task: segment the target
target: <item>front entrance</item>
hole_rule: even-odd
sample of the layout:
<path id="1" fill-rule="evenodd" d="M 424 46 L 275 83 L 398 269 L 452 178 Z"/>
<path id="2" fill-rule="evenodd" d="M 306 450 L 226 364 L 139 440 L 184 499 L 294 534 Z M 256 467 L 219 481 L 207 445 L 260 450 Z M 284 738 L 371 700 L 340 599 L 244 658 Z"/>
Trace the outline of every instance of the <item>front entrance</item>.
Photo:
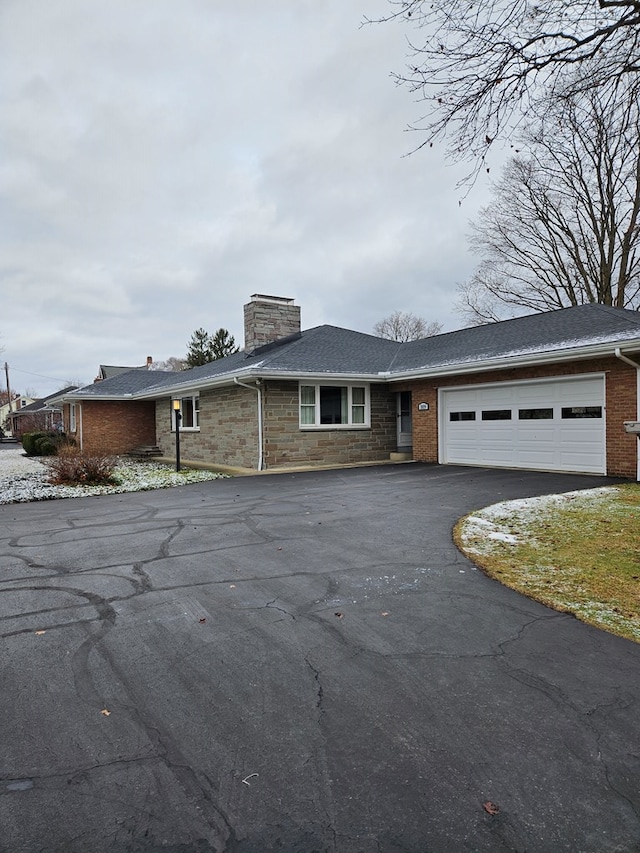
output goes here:
<path id="1" fill-rule="evenodd" d="M 404 391 L 397 393 L 397 452 L 412 453 L 412 427 L 411 406 L 412 396 L 411 392 Z"/>

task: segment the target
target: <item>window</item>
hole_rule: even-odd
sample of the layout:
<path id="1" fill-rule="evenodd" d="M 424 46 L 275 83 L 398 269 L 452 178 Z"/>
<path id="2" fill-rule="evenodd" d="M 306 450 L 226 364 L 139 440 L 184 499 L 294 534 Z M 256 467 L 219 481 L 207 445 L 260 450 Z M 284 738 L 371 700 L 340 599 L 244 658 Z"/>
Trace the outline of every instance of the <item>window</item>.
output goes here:
<path id="1" fill-rule="evenodd" d="M 572 407 L 563 407 L 561 413 L 562 419 L 602 418 L 602 406 L 574 406 Z"/>
<path id="2" fill-rule="evenodd" d="M 553 408 L 533 408 L 531 409 L 519 409 L 519 420 L 530 420 L 553 419 Z"/>
<path id="3" fill-rule="evenodd" d="M 450 412 L 449 417 L 450 422 L 471 421 L 476 421 L 476 411 L 460 411 L 458 412 Z"/>
<path id="4" fill-rule="evenodd" d="M 77 432 L 77 427 L 76 404 L 70 404 L 69 423 L 69 431 L 73 433 Z"/>
<path id="5" fill-rule="evenodd" d="M 300 405 L 300 428 L 337 427 L 368 427 L 370 419 L 369 392 L 368 386 L 353 386 L 309 384 L 301 384 L 299 397 Z"/>
<path id="6" fill-rule="evenodd" d="M 512 414 L 510 409 L 504 409 L 500 410 L 488 410 L 482 411 L 482 421 L 511 420 Z"/>
<path id="7" fill-rule="evenodd" d="M 180 411 L 181 415 L 180 430 L 199 430 L 199 395 L 185 397 L 180 399 Z M 175 431 L 175 412 L 172 407 L 171 415 L 172 423 L 172 431 Z M 173 401 L 170 403 L 173 405 Z"/>

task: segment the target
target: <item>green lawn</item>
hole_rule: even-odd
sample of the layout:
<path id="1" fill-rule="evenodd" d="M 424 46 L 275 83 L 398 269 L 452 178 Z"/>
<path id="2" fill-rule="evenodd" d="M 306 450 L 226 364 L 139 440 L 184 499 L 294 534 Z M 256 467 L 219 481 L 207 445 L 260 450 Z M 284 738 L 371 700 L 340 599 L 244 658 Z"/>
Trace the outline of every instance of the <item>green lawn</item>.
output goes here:
<path id="1" fill-rule="evenodd" d="M 629 484 L 524 501 L 507 502 L 475 512 L 459 521 L 454 531 L 455 544 L 489 576 L 526 595 L 558 610 L 573 613 L 578 619 L 640 643 L 640 484 Z"/>

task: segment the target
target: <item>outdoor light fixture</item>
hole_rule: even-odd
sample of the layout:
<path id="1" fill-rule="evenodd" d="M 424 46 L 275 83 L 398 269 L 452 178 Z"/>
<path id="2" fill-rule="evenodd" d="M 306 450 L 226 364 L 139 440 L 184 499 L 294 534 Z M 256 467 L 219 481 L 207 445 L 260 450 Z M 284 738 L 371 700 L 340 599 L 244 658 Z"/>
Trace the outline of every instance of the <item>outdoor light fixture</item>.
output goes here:
<path id="1" fill-rule="evenodd" d="M 172 403 L 175 419 L 176 447 L 176 472 L 180 471 L 180 424 L 182 416 L 180 409 L 181 404 L 179 399 L 174 399 Z"/>

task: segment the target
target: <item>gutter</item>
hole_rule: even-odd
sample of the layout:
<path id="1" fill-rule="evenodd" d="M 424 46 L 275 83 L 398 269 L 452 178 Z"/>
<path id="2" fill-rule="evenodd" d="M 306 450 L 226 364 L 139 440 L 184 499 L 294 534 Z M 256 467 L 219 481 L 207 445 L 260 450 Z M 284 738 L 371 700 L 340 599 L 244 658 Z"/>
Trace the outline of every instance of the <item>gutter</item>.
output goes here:
<path id="1" fill-rule="evenodd" d="M 257 377 L 255 385 L 250 385 L 243 382 L 234 375 L 233 380 L 236 385 L 258 392 L 257 393 L 258 421 L 258 463 L 257 470 L 262 471 L 264 467 L 263 458 L 263 430 L 262 407 L 262 390 L 260 386 L 261 379 Z"/>
<path id="2" fill-rule="evenodd" d="M 614 351 L 615 356 L 619 359 L 640 371 L 640 364 L 634 361 L 630 358 L 622 353 L 621 349 L 618 346 Z"/>
<path id="3" fill-rule="evenodd" d="M 636 369 L 637 383 L 636 395 L 637 403 L 637 408 L 636 419 L 640 422 L 640 364 L 639 364 L 624 354 L 622 352 L 620 347 L 616 347 L 614 353 L 617 358 L 630 366 Z M 637 456 L 637 481 L 640 482 L 640 436 L 639 436 Z"/>

